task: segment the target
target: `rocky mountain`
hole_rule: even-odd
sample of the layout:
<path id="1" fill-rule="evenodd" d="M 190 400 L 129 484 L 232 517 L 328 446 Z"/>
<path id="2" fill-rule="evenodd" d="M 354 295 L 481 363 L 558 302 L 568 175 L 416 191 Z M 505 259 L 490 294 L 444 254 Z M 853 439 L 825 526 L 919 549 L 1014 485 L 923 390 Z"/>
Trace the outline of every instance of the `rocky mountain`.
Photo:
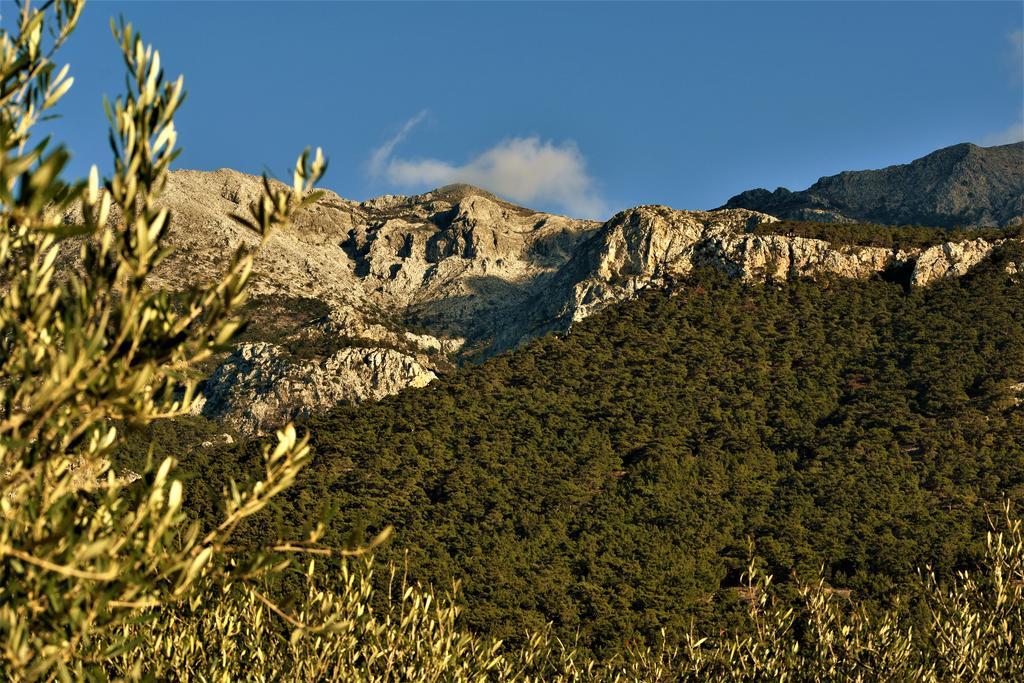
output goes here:
<path id="1" fill-rule="evenodd" d="M 1024 141 L 1012 144 L 984 148 L 966 143 L 938 150 L 908 164 L 896 165 L 878 170 L 850 171 L 822 178 L 805 190 L 793 192 L 785 188 L 748 190 L 731 198 L 722 208 L 744 208 L 768 213 L 785 220 L 805 220 L 829 222 L 858 221 L 892 225 L 925 225 L 939 227 L 1006 227 L 1024 223 Z"/>
<path id="2" fill-rule="evenodd" d="M 267 431 L 287 419 L 309 415 L 344 401 L 374 400 L 411 386 L 423 386 L 445 370 L 515 347 L 542 334 L 568 330 L 574 323 L 650 287 L 669 287 L 695 268 L 706 265 L 747 281 L 771 282 L 801 276 L 861 277 L 896 272 L 909 273 L 913 285 L 925 285 L 935 278 L 960 274 L 986 256 L 997 244 L 980 240 L 913 250 L 835 245 L 822 240 L 770 233 L 775 217 L 751 210 L 681 211 L 662 206 L 642 206 L 622 211 L 605 223 L 567 218 L 516 206 L 480 189 L 458 184 L 415 196 L 386 196 L 359 203 L 327 192 L 286 231 L 276 234 L 261 251 L 254 269 L 249 328 L 234 352 L 218 360 L 203 388 L 202 413 L 248 432 Z M 222 169 L 215 172 L 180 171 L 172 173 L 162 200 L 172 211 L 171 254 L 155 274 L 158 283 L 178 291 L 218 274 L 234 247 L 256 238 L 230 218 L 259 195 L 262 180 Z"/>

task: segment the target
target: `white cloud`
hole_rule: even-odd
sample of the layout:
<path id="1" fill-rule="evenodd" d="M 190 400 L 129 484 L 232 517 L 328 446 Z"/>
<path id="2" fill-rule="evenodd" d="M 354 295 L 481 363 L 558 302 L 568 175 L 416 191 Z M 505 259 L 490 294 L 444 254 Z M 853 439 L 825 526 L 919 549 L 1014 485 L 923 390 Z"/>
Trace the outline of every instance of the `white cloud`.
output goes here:
<path id="1" fill-rule="evenodd" d="M 459 182 L 476 185 L 508 199 L 527 205 L 535 203 L 551 203 L 575 216 L 607 218 L 607 206 L 597 193 L 594 181 L 587 173 L 585 159 L 574 142 L 557 144 L 535 136 L 505 139 L 461 166 L 437 159 L 403 159 L 393 157 L 394 148 L 423 117 L 424 111 L 402 126 L 402 130 L 373 153 L 369 164 L 371 173 L 403 187 L 427 186 L 432 187 Z"/>
<path id="2" fill-rule="evenodd" d="M 369 169 L 371 174 L 375 176 L 381 175 L 384 171 L 387 163 L 392 154 L 395 147 L 407 136 L 409 132 L 427 116 L 428 112 L 425 108 L 412 118 L 405 122 L 399 131 L 391 138 L 375 150 L 371 156 L 369 163 Z"/>
<path id="3" fill-rule="evenodd" d="M 1011 73 L 1011 84 L 1019 89 L 1024 83 L 1024 30 L 1018 29 L 1011 32 L 1008 36 L 1010 46 L 1007 53 L 1010 61 Z M 987 146 L 1008 144 L 1024 140 L 1024 106 L 1022 106 L 1019 119 L 1005 129 L 985 136 L 979 140 L 979 144 Z"/>
<path id="4" fill-rule="evenodd" d="M 1024 140 L 1024 117 L 1022 119 L 1012 124 L 1004 130 L 987 135 L 980 140 L 980 144 L 984 146 L 988 146 L 1008 144 Z"/>

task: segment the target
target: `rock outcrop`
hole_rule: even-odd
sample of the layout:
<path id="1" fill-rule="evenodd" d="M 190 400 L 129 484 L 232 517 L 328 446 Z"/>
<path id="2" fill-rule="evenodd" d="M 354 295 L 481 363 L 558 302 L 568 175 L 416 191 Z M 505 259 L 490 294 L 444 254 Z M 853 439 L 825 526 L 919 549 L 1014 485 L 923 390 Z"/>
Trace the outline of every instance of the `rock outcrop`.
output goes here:
<path id="1" fill-rule="evenodd" d="M 1024 223 L 1024 142 L 985 148 L 966 143 L 938 150 L 908 164 L 897 165 L 878 170 L 850 171 L 822 178 L 806 190 L 794 192 L 782 187 L 772 192 L 764 189 L 749 190 L 731 198 L 722 208 L 744 208 L 765 212 L 783 219 L 834 222 L 860 221 L 894 225 L 912 224 L 939 227 L 1007 227 Z"/>
<path id="2" fill-rule="evenodd" d="M 257 433 L 278 427 L 286 421 L 326 410 L 340 403 L 380 399 L 406 388 L 425 386 L 437 376 L 412 358 L 392 349 L 345 348 L 324 359 L 297 361 L 279 347 L 265 342 L 242 344 L 207 380 L 198 412 L 208 417 L 225 420 L 241 432 Z"/>
<path id="3" fill-rule="evenodd" d="M 911 285 L 916 286 L 925 286 L 938 278 L 962 276 L 988 256 L 998 244 L 980 239 L 961 242 L 949 242 L 926 249 L 916 259 L 911 277 Z"/>
<path id="4" fill-rule="evenodd" d="M 834 246 L 825 241 L 775 234 L 755 234 L 750 231 L 757 226 L 777 222 L 774 217 L 742 209 L 701 212 L 676 211 L 662 206 L 645 206 L 628 210 L 615 216 L 582 248 L 579 256 L 558 274 L 554 291 L 564 290 L 557 310 L 540 308 L 552 322 L 547 329 L 564 328 L 612 304 L 632 297 L 647 287 L 663 287 L 701 266 L 715 268 L 733 277 L 760 282 L 784 281 L 796 277 L 813 277 L 825 274 L 842 277 L 862 278 L 906 265 L 915 253 L 871 247 Z"/>

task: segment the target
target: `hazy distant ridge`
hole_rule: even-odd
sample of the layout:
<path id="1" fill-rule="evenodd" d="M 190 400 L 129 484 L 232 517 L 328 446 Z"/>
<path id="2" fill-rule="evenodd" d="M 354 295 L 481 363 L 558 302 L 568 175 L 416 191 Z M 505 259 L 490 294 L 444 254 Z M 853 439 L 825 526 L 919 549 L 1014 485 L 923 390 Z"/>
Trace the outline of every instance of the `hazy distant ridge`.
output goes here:
<path id="1" fill-rule="evenodd" d="M 1024 222 L 1024 142 L 986 148 L 964 143 L 938 150 L 907 164 L 895 165 L 880 170 L 848 171 L 822 178 L 806 190 L 794 192 L 782 187 L 772 192 L 765 189 L 748 190 L 731 198 L 722 208 L 744 208 L 791 220 L 813 220 L 829 222 L 862 221 L 892 225 L 912 224 L 939 227 L 1007 227 Z"/>

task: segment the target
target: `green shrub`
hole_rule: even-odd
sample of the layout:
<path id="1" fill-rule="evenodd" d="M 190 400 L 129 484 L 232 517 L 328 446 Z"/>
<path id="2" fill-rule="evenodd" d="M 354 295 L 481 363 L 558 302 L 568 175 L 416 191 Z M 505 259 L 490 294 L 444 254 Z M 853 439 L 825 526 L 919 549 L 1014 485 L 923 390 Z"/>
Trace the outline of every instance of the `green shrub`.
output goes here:
<path id="1" fill-rule="evenodd" d="M 379 610 L 370 561 L 362 561 L 323 572 L 310 563 L 306 573 L 307 595 L 291 614 L 278 613 L 257 594 L 221 583 L 207 588 L 218 596 L 196 609 L 184 604 L 151 620 L 127 626 L 123 637 L 138 644 L 119 657 L 110 672 L 117 676 L 144 671 L 159 679 L 206 680 L 485 681 L 1008 681 L 1024 679 L 1024 533 L 1007 508 L 1006 525 L 989 536 L 982 571 L 960 574 L 951 585 L 941 586 L 927 573 L 921 584 L 927 618 L 920 633 L 907 623 L 898 608 L 872 612 L 827 587 L 822 579 L 801 588 L 795 607 L 779 596 L 772 579 L 750 566 L 743 585 L 749 608 L 748 622 L 735 632 L 709 637 L 685 633 L 679 648 L 636 646 L 607 662 L 593 662 L 547 630 L 529 635 L 516 647 L 473 635 L 461 627 L 454 591 L 439 597 L 420 586 L 407 586 L 391 568 L 389 587 Z"/>
<path id="2" fill-rule="evenodd" d="M 116 635 L 145 608 L 186 602 L 197 607 L 202 599 L 195 586 L 226 582 L 245 587 L 281 566 L 280 553 L 234 554 L 228 545 L 234 528 L 292 482 L 310 454 L 290 425 L 279 432 L 277 446 L 264 448 L 265 475 L 247 487 L 231 486 L 220 525 L 207 531 L 184 524 L 182 483 L 172 480 L 173 458 L 147 469 L 141 485 L 111 472 L 106 457 L 119 441 L 116 424 L 141 424 L 186 413 L 195 389 L 186 371 L 228 342 L 240 325 L 235 313 L 243 304 L 254 252 L 243 249 L 234 254 L 224 276 L 173 305 L 168 293 L 149 289 L 146 278 L 167 253 L 162 243 L 173 218 L 156 203 L 177 150 L 173 116 L 183 97 L 183 80 L 165 81 L 158 53 L 145 45 L 129 25 L 113 26 L 128 72 L 127 93 L 107 106 L 115 171 L 102 184 L 95 165 L 87 181 L 68 184 L 59 179 L 69 156 L 65 148 L 34 137 L 33 128 L 73 84 L 66 67 L 58 70 L 53 56 L 74 28 L 83 10 L 82 0 L 57 0 L 35 8 L 27 1 L 19 9 L 16 34 L 0 33 L 0 199 L 4 230 L 0 237 L 0 462 L 0 667 L 8 679 L 101 677 L 105 662 L 130 645 Z M 325 167 L 320 152 L 300 156 L 291 188 L 265 182 L 265 194 L 240 221 L 265 238 L 314 197 L 310 189 Z M 58 259 L 78 250 L 81 268 L 57 268 Z"/>

